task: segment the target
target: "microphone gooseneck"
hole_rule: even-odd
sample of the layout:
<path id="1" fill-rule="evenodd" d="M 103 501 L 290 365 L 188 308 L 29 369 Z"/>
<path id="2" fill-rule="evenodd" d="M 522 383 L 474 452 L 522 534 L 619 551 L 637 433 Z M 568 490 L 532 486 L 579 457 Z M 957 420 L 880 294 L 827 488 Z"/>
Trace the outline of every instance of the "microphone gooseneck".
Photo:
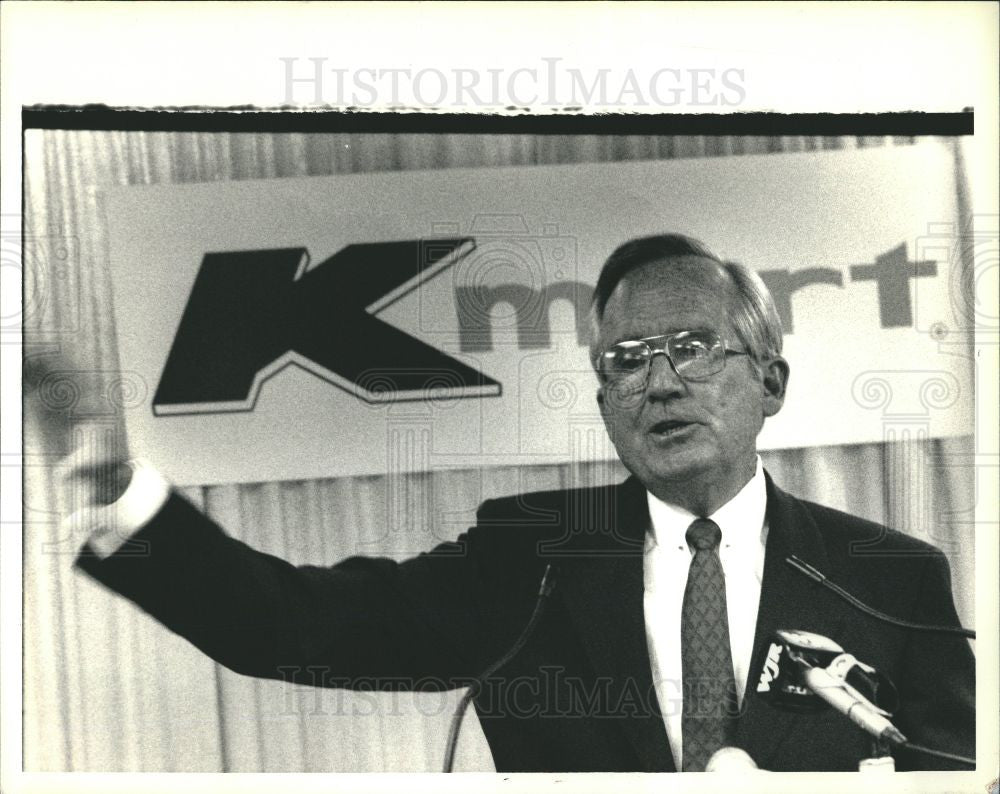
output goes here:
<path id="1" fill-rule="evenodd" d="M 973 768 L 977 767 L 975 759 L 955 754 L 929 748 L 908 742 L 899 745 L 905 749 L 929 756 L 953 761 L 967 765 Z"/>
<path id="2" fill-rule="evenodd" d="M 972 639 L 976 639 L 976 631 L 959 626 L 951 626 L 915 623 L 886 614 L 869 606 L 836 584 L 832 582 L 821 572 L 814 567 L 793 555 L 786 558 L 785 562 L 793 568 L 812 580 L 820 584 L 860 611 L 884 622 L 906 629 L 940 633 L 955 634 Z"/>
<path id="3" fill-rule="evenodd" d="M 534 631 L 543 614 L 548 597 L 555 587 L 555 570 L 552 565 L 548 564 L 542 577 L 535 606 L 530 618 L 521 633 L 504 655 L 476 677 L 460 700 L 451 721 L 443 769 L 446 774 L 453 771 L 454 757 L 461 724 L 469 703 L 478 693 L 482 683 L 510 661 L 523 647 Z"/>

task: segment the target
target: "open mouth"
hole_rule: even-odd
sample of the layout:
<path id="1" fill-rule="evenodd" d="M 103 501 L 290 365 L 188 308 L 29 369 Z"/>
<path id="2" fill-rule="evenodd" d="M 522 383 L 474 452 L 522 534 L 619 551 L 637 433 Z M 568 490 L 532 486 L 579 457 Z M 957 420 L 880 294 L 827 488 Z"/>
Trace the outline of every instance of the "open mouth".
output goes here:
<path id="1" fill-rule="evenodd" d="M 650 429 L 651 434 L 662 437 L 667 437 L 678 433 L 690 427 L 692 423 L 678 420 L 666 420 L 654 424 Z"/>

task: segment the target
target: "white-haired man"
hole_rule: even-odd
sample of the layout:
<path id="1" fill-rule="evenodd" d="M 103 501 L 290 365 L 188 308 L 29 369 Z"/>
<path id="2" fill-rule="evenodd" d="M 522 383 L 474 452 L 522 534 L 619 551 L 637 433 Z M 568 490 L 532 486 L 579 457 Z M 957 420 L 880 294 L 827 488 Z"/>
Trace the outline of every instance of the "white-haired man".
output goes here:
<path id="1" fill-rule="evenodd" d="M 795 714 L 773 707 L 756 688 L 775 629 L 798 629 L 832 638 L 895 681 L 901 698 L 895 722 L 914 743 L 969 756 L 974 752 L 974 661 L 967 640 L 897 628 L 863 616 L 784 563 L 794 554 L 878 609 L 916 622 L 957 625 L 947 564 L 940 551 L 902 534 L 783 493 L 763 470 L 756 448 L 758 432 L 783 404 L 790 368 L 781 355 L 781 326 L 766 288 L 750 270 L 717 259 L 701 243 L 679 234 L 632 239 L 611 254 L 594 292 L 592 360 L 599 379 L 597 398 L 611 439 L 632 477 L 619 486 L 525 494 L 482 504 L 474 527 L 457 540 L 403 562 L 356 556 L 329 568 L 291 565 L 232 539 L 148 469 L 135 469 L 114 455 L 74 474 L 119 532 L 97 526 L 76 564 L 224 664 L 241 673 L 333 686 L 461 687 L 505 653 L 532 613 L 542 572 L 551 563 L 559 572 L 544 618 L 519 653 L 481 688 L 474 702 L 498 771 L 700 771 L 719 747 L 740 746 L 763 768 L 777 770 L 852 770 L 873 751 L 869 739 L 837 713 Z M 962 768 L 944 760 L 899 751 L 898 768 Z M 135 531 L 123 542 L 121 524 Z M 877 544 L 877 554 L 856 551 Z"/>

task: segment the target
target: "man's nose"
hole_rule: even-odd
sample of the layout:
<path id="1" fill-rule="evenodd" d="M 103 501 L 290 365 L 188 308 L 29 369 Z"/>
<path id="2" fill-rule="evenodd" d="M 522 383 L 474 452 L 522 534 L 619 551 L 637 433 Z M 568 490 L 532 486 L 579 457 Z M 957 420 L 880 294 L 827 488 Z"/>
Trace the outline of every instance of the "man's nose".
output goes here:
<path id="1" fill-rule="evenodd" d="M 646 388 L 648 396 L 668 396 L 683 392 L 686 388 L 686 384 L 676 371 L 672 362 L 663 351 L 656 351 L 650 361 Z"/>

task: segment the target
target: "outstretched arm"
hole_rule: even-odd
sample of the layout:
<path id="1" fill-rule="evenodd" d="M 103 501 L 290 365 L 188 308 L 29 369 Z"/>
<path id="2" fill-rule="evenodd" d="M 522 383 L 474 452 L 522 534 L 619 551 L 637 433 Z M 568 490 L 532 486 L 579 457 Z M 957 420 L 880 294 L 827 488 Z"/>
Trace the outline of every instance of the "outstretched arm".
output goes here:
<path id="1" fill-rule="evenodd" d="M 115 552 L 104 558 L 87 544 L 76 564 L 97 580 L 138 604 L 145 611 L 219 662 L 240 673 L 320 685 L 363 688 L 381 684 L 402 688 L 452 688 L 465 685 L 477 671 L 476 573 L 469 535 L 399 564 L 389 559 L 352 557 L 332 567 L 296 566 L 235 540 L 183 498 L 172 494 L 158 513 Z"/>
<path id="2" fill-rule="evenodd" d="M 387 559 L 351 558 L 331 567 L 296 566 L 235 540 L 175 492 L 151 470 L 131 466 L 124 434 L 105 425 L 89 427 L 71 414 L 48 408 L 40 395 L 47 380 L 78 371 L 71 362 L 55 354 L 35 359 L 25 371 L 28 408 L 36 412 L 39 426 L 53 450 L 85 438 L 84 448 L 74 453 L 66 484 L 74 513 L 66 519 L 90 535 L 77 560 L 77 567 L 124 596 L 221 663 L 241 673 L 302 682 L 360 688 L 374 686 L 377 678 L 399 688 L 464 686 L 478 670 L 477 578 L 472 531 L 462 542 L 446 544 L 400 564 Z"/>

